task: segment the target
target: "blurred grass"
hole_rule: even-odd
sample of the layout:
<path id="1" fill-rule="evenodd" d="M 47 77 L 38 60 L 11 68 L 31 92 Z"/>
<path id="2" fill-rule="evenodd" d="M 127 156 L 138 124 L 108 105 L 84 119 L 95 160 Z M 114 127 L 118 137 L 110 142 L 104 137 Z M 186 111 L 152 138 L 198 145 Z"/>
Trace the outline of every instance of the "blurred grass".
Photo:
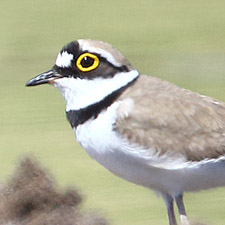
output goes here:
<path id="1" fill-rule="evenodd" d="M 225 2 L 221 0 L 190 1 L 168 0 L 161 1 L 151 0 L 125 0 L 119 1 L 111 0 L 105 1 L 101 0 L 91 1 L 60 0 L 32 1 L 25 0 L 15 1 L 1 0 L 0 5 L 0 26 L 1 30 L 0 41 L 0 152 L 0 183 L 11 173 L 20 156 L 27 153 L 34 153 L 50 169 L 62 186 L 78 184 L 86 196 L 85 207 L 101 209 L 115 225 L 128 225 L 167 224 L 166 210 L 162 199 L 157 199 L 151 191 L 124 181 L 112 175 L 90 158 L 76 143 L 72 132 L 64 114 L 64 101 L 58 91 L 46 85 L 35 88 L 25 88 L 24 84 L 30 78 L 48 69 L 53 65 L 56 55 L 63 45 L 72 40 L 80 38 L 89 38 L 103 40 L 113 44 L 125 55 L 140 72 L 154 75 L 184 87 L 225 101 Z M 190 219 L 217 225 L 224 225 L 225 193 L 224 188 L 195 194 L 186 194 L 185 201 Z"/>

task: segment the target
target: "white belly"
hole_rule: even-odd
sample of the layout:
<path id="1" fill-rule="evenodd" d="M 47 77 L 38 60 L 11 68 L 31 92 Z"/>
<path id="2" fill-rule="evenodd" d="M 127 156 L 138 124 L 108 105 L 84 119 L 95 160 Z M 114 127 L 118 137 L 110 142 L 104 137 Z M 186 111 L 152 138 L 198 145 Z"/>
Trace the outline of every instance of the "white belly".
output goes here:
<path id="1" fill-rule="evenodd" d="M 86 150 L 89 155 L 113 173 L 127 180 L 153 189 L 160 192 L 165 192 L 173 195 L 185 191 L 191 191 L 205 189 L 225 185 L 225 161 L 224 157 L 217 160 L 212 160 L 190 163 L 192 162 L 186 162 L 184 158 L 180 157 L 162 156 L 158 156 L 154 149 L 144 149 L 139 146 L 131 145 L 124 139 L 117 135 L 113 129 L 116 117 L 116 111 L 120 102 L 116 102 L 105 111 L 100 114 L 96 119 L 87 121 L 85 124 L 80 125 L 74 130 L 76 138 L 82 147 Z"/>

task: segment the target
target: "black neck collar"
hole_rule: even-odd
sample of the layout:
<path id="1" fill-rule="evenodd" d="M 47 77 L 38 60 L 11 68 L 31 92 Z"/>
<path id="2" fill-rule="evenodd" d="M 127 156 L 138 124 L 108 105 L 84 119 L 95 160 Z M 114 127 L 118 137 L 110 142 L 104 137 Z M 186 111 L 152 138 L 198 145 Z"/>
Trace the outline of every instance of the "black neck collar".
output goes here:
<path id="1" fill-rule="evenodd" d="M 84 108 L 77 110 L 71 110 L 67 112 L 66 113 L 67 118 L 70 123 L 72 128 L 76 128 L 77 126 L 82 124 L 86 122 L 88 120 L 92 118 L 96 119 L 100 112 L 110 106 L 127 88 L 134 84 L 138 77 L 137 75 L 137 77 L 124 86 L 113 92 L 107 96 L 102 100 L 99 102 L 93 104 Z"/>

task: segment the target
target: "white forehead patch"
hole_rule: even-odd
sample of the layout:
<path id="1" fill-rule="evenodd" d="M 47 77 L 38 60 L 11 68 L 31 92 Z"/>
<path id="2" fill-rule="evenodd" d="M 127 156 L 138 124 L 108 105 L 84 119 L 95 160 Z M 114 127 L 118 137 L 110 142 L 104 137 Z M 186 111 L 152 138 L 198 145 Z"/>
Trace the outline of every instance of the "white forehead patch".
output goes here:
<path id="1" fill-rule="evenodd" d="M 122 64 L 116 61 L 116 60 L 111 53 L 100 48 L 96 48 L 90 45 L 87 41 L 80 39 L 79 38 L 78 42 L 80 45 L 83 51 L 87 51 L 89 52 L 96 53 L 107 59 L 110 63 L 117 67 L 121 67 L 122 65 Z"/>
<path id="2" fill-rule="evenodd" d="M 73 59 L 73 55 L 67 52 L 68 51 L 63 51 L 63 52 L 58 54 L 55 64 L 60 67 L 71 67 L 71 62 Z"/>

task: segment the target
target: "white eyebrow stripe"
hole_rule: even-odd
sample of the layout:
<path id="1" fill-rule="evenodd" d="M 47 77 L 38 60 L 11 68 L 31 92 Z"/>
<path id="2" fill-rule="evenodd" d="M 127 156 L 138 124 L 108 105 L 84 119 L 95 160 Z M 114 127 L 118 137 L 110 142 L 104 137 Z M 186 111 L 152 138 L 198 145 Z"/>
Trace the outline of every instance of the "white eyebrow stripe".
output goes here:
<path id="1" fill-rule="evenodd" d="M 63 51 L 63 52 L 58 54 L 55 64 L 59 67 L 71 67 L 72 65 L 71 66 L 71 62 L 73 59 L 73 54 L 68 53 L 67 51 Z"/>
<path id="2" fill-rule="evenodd" d="M 86 51 L 96 53 L 107 59 L 107 61 L 111 63 L 112 64 L 117 67 L 121 67 L 122 65 L 122 64 L 116 61 L 116 60 L 111 53 L 100 48 L 96 48 L 90 45 L 85 41 L 81 40 L 78 40 L 79 43 L 83 51 Z"/>

